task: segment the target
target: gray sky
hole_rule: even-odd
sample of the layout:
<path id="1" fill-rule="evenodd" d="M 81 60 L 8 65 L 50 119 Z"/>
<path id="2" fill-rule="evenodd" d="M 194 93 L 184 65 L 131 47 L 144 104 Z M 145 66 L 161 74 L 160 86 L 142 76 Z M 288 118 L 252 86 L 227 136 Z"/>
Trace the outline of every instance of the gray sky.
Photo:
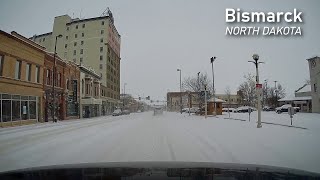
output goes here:
<path id="1" fill-rule="evenodd" d="M 246 63 L 254 53 L 258 53 L 262 61 L 267 62 L 260 69 L 261 80 L 268 79 L 270 84 L 274 85 L 273 81 L 277 79 L 286 89 L 287 94 L 291 94 L 309 78 L 309 71 L 306 59 L 316 55 L 320 56 L 320 19 L 320 1 L 275 0 L 271 1 L 248 1 L 178 0 L 119 0 L 95 1 L 75 0 L 71 1 L 59 0 L 52 1 L 38 0 L 21 1 L 17 0 L 1 0 L 0 5 L 0 29 L 9 32 L 14 30 L 28 37 L 37 34 L 45 33 L 51 31 L 54 17 L 59 15 L 66 14 L 76 17 L 88 18 L 98 16 L 109 6 L 115 17 L 115 24 L 122 37 L 121 52 L 121 90 L 123 86 L 123 82 L 127 83 L 126 92 L 136 95 L 149 95 L 154 99 L 164 100 L 167 90 L 174 91 L 179 91 L 179 75 L 176 69 L 181 68 L 183 77 L 194 76 L 200 71 L 206 73 L 211 77 L 211 66 L 209 60 L 210 56 L 216 56 L 217 60 L 215 64 L 215 79 L 217 92 L 222 94 L 228 85 L 234 94 L 243 79 L 243 75 L 249 72 L 255 74 L 254 65 Z M 225 36 L 225 28 L 229 25 L 225 21 L 225 8 L 239 8 L 245 11 L 291 11 L 296 8 L 303 12 L 304 23 L 300 24 L 303 29 L 303 37 L 267 37 L 263 36 L 247 37 L 231 37 Z M 279 26 L 279 24 L 268 24 L 268 26 Z"/>

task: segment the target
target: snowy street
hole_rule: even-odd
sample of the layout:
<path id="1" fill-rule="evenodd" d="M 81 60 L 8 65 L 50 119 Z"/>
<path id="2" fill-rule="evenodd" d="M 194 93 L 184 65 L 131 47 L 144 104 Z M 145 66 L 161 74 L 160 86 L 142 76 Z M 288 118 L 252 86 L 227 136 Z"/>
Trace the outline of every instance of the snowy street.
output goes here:
<path id="1" fill-rule="evenodd" d="M 218 118 L 212 117 L 205 118 L 199 116 L 170 112 L 166 112 L 162 115 L 153 116 L 151 112 L 145 112 L 115 117 L 107 116 L 89 119 L 72 120 L 56 123 L 48 123 L 0 129 L 0 171 L 4 171 L 25 168 L 61 164 L 68 164 L 92 162 L 116 162 L 139 161 L 180 161 L 241 163 L 267 165 L 293 168 L 320 173 L 320 157 L 319 153 L 320 145 L 320 114 L 313 114 L 299 113 L 295 115 L 293 125 L 306 128 L 302 129 L 266 124 L 260 129 L 256 129 L 256 112 L 252 113 L 250 121 L 231 120 L 226 113 Z M 263 121 L 290 125 L 290 119 L 287 113 L 279 114 L 272 112 L 262 112 Z M 232 118 L 248 120 L 248 113 L 231 113 Z"/>

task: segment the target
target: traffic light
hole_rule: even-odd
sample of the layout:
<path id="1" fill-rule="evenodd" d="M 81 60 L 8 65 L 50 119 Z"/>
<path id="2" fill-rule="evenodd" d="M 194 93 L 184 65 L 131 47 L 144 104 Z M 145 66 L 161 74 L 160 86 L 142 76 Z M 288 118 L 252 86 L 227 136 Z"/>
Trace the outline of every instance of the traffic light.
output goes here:
<path id="1" fill-rule="evenodd" d="M 147 96 L 146 99 L 149 100 L 150 100 L 150 96 Z"/>

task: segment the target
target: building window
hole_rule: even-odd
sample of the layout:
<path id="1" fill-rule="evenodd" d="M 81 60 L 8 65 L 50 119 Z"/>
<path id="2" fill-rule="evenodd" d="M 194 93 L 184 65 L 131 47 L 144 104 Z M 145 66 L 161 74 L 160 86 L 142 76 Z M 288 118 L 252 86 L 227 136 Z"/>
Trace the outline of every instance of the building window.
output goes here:
<path id="1" fill-rule="evenodd" d="M 103 65 L 101 63 L 100 65 L 100 69 L 103 69 Z"/>
<path id="2" fill-rule="evenodd" d="M 77 38 L 77 34 L 75 34 L 75 38 Z"/>
<path id="3" fill-rule="evenodd" d="M 45 40 L 45 38 L 43 38 L 43 43 Z"/>
<path id="4" fill-rule="evenodd" d="M 82 78 L 82 84 L 81 84 L 82 86 L 81 91 L 82 89 L 82 94 L 84 94 L 84 80 Z"/>
<path id="5" fill-rule="evenodd" d="M 74 42 L 74 46 L 77 46 L 77 42 Z"/>
<path id="6" fill-rule="evenodd" d="M 31 64 L 27 63 L 29 64 L 26 64 L 26 76 L 25 74 L 26 81 L 31 81 Z"/>
<path id="7" fill-rule="evenodd" d="M 66 89 L 70 90 L 69 89 L 69 80 L 67 78 L 66 83 Z"/>
<path id="8" fill-rule="evenodd" d="M 84 33 L 82 33 L 82 37 L 84 37 Z"/>
<path id="9" fill-rule="evenodd" d="M 104 34 L 104 30 L 101 30 L 101 34 Z"/>
<path id="10" fill-rule="evenodd" d="M 81 41 L 81 45 L 85 44 L 84 43 L 84 41 Z"/>
<path id="11" fill-rule="evenodd" d="M 80 49 L 80 54 L 83 54 L 83 49 Z"/>
<path id="12" fill-rule="evenodd" d="M 100 47 L 100 52 L 103 52 L 103 47 Z"/>
<path id="13" fill-rule="evenodd" d="M 3 76 L 3 72 L 4 60 L 4 56 L 0 55 L 0 76 Z"/>
<path id="14" fill-rule="evenodd" d="M 67 27 L 67 31 L 69 31 L 69 27 Z"/>
<path id="15" fill-rule="evenodd" d="M 104 21 L 103 22 L 102 20 L 101 25 L 104 25 Z"/>
<path id="16" fill-rule="evenodd" d="M 67 58 L 67 52 L 64 52 L 64 58 Z"/>
<path id="17" fill-rule="evenodd" d="M 84 62 L 83 61 L 83 58 L 81 56 L 80 58 L 80 63 Z"/>
<path id="18" fill-rule="evenodd" d="M 51 80 L 51 73 L 49 69 L 47 69 L 46 72 L 46 84 L 49 85 L 52 83 L 50 82 Z"/>
<path id="19" fill-rule="evenodd" d="M 18 60 L 16 61 L 15 72 L 15 79 L 21 79 L 21 69 L 22 61 Z"/>
<path id="20" fill-rule="evenodd" d="M 78 29 L 78 25 L 76 25 L 76 29 Z"/>
<path id="21" fill-rule="evenodd" d="M 85 28 L 85 24 L 82 24 L 82 28 Z"/>
<path id="22" fill-rule="evenodd" d="M 66 40 L 68 40 L 68 36 L 66 36 Z"/>
<path id="23" fill-rule="evenodd" d="M 36 83 L 40 83 L 40 68 L 41 67 L 37 66 L 35 68 L 35 81 Z"/>
<path id="24" fill-rule="evenodd" d="M 61 73 L 58 73 L 57 76 L 57 86 L 60 87 L 61 87 Z"/>
<path id="25" fill-rule="evenodd" d="M 103 43 L 103 38 L 102 39 L 101 37 L 100 42 Z"/>
<path id="26" fill-rule="evenodd" d="M 76 63 L 76 58 L 75 59 L 74 57 L 73 62 Z"/>
<path id="27" fill-rule="evenodd" d="M 100 61 L 104 60 L 103 59 L 103 56 L 101 54 L 100 56 Z"/>
<path id="28" fill-rule="evenodd" d="M 317 92 L 317 84 L 315 82 L 314 87 L 314 92 Z"/>
<path id="29" fill-rule="evenodd" d="M 67 44 L 65 44 L 65 48 L 67 48 Z"/>
<path id="30" fill-rule="evenodd" d="M 74 50 L 73 55 L 76 55 L 76 50 Z"/>

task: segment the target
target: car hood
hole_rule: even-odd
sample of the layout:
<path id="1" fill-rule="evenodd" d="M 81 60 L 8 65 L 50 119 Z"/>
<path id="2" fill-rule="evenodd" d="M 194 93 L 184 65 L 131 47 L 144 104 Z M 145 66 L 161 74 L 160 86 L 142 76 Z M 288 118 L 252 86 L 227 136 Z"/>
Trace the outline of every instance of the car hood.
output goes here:
<path id="1" fill-rule="evenodd" d="M 14 177 L 14 179 L 27 179 L 31 177 L 34 179 L 62 179 L 66 178 L 71 179 L 82 179 L 86 177 L 98 177 L 102 178 L 115 177 L 119 179 L 122 177 L 135 177 L 138 179 L 148 177 L 147 179 L 153 179 L 157 178 L 164 179 L 171 179 L 174 177 L 211 177 L 215 176 L 224 177 L 232 177 L 246 179 L 251 179 L 259 177 L 264 178 L 280 179 L 287 178 L 302 178 L 315 177 L 320 178 L 320 174 L 294 169 L 279 167 L 262 165 L 248 164 L 220 163 L 204 162 L 111 162 L 107 163 L 93 163 L 71 164 L 37 167 L 17 170 L 0 173 L 0 179 L 10 179 Z"/>

